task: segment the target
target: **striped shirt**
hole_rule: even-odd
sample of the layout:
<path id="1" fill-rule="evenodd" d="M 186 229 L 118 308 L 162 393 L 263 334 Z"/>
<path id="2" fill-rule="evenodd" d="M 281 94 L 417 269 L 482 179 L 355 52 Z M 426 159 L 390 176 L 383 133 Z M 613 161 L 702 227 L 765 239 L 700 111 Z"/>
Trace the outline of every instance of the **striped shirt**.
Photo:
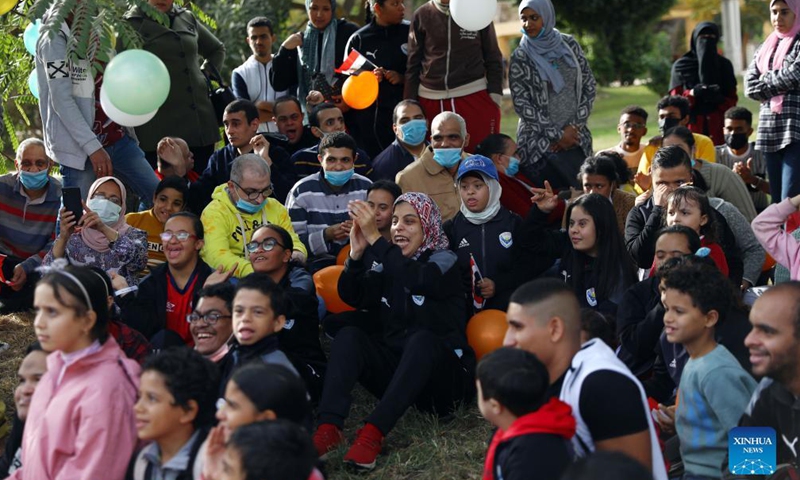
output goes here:
<path id="1" fill-rule="evenodd" d="M 24 192 L 16 172 L 0 176 L 0 254 L 23 258 L 22 266 L 26 274 L 31 274 L 41 263 L 42 259 L 51 248 L 55 238 L 55 229 L 61 203 L 61 182 L 50 176 L 46 194 L 35 200 L 30 200 Z"/>
<path id="2" fill-rule="evenodd" d="M 350 180 L 337 191 L 333 190 L 320 171 L 304 178 L 296 183 L 287 197 L 286 206 L 292 221 L 293 228 L 308 249 L 309 256 L 327 254 L 336 255 L 343 246 L 348 243 L 348 239 L 335 242 L 326 242 L 324 238 L 324 230 L 328 227 L 349 220 L 348 203 L 354 200 L 366 200 L 368 187 L 373 183 L 365 177 L 356 173 Z"/>

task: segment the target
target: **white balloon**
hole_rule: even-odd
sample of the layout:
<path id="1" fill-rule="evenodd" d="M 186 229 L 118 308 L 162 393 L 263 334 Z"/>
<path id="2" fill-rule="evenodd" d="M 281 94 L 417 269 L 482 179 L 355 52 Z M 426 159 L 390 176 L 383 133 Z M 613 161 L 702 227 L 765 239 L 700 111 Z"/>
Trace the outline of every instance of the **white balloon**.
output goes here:
<path id="1" fill-rule="evenodd" d="M 100 101 L 102 109 L 110 119 L 121 126 L 136 127 L 144 124 L 150 121 L 156 114 L 158 109 L 146 114 L 140 115 L 133 115 L 122 112 L 113 105 L 109 98 L 105 88 L 101 86 L 100 95 Z"/>
<path id="2" fill-rule="evenodd" d="M 497 0 L 451 0 L 449 9 L 454 21 L 463 29 L 471 31 L 479 31 L 485 28 L 491 24 L 495 16 L 497 7 Z"/>

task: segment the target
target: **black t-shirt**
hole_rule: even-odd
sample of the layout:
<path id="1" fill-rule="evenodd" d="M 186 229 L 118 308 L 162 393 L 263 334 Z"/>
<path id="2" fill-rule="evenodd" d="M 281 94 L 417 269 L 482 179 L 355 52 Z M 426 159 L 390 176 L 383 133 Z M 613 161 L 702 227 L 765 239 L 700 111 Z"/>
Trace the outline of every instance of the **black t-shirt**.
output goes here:
<path id="1" fill-rule="evenodd" d="M 523 480 L 532 478 L 535 471 L 535 478 L 546 479 L 558 479 L 573 460 L 569 441 L 560 436 L 552 434 L 537 433 L 519 436 L 497 446 L 495 461 L 495 478 L 505 480 Z"/>
<path id="2" fill-rule="evenodd" d="M 649 429 L 647 414 L 643 406 L 638 386 L 627 376 L 611 370 L 600 370 L 588 375 L 583 382 L 579 404 L 580 413 L 590 432 L 594 443 L 605 440 L 641 432 Z M 562 376 L 548 388 L 549 397 L 559 397 L 565 376 Z"/>

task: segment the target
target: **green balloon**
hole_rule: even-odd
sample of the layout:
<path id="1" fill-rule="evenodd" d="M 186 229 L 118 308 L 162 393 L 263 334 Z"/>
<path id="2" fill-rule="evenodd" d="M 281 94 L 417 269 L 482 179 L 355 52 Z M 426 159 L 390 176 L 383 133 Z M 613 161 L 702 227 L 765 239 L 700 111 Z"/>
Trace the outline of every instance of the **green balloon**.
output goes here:
<path id="1" fill-rule="evenodd" d="M 166 100 L 170 89 L 170 77 L 166 66 L 156 55 L 144 50 L 127 50 L 117 55 L 108 63 L 103 76 L 103 86 L 107 92 L 110 101 L 119 110 L 130 115 L 142 115 L 147 114 L 161 107 Z"/>

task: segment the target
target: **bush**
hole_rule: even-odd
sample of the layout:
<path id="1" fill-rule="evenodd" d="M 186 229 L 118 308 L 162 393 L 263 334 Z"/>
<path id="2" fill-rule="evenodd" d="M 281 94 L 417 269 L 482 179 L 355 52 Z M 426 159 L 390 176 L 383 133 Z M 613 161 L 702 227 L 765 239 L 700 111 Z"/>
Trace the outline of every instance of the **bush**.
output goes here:
<path id="1" fill-rule="evenodd" d="M 671 55 L 665 55 L 664 52 L 672 52 L 672 46 L 668 33 L 663 31 L 650 38 L 654 39 L 653 40 L 649 50 L 643 57 L 646 72 L 648 79 L 646 84 L 649 89 L 660 96 L 665 95 L 669 90 L 671 75 L 672 59 Z"/>

